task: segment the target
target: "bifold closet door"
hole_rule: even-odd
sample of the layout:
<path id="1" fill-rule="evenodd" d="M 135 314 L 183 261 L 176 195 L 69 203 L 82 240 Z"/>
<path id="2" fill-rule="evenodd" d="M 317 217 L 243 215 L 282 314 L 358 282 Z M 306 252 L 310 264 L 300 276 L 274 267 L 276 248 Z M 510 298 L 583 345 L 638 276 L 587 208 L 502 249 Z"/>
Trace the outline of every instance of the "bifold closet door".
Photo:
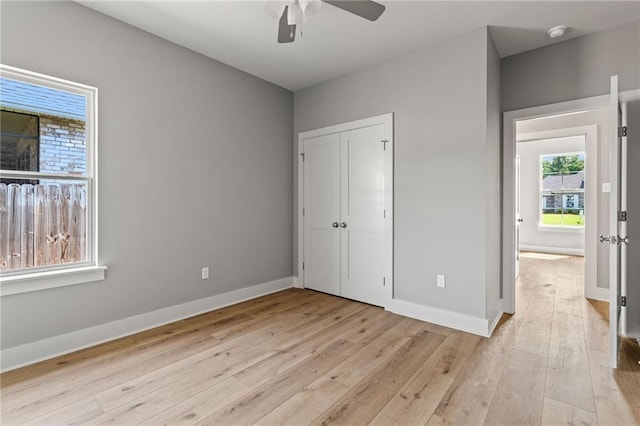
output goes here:
<path id="1" fill-rule="evenodd" d="M 385 166 L 384 125 L 375 125 L 341 133 L 341 234 L 340 238 L 341 254 L 341 296 L 384 307 L 384 285 L 383 281 L 384 249 L 385 191 Z"/>
<path id="2" fill-rule="evenodd" d="M 340 133 L 306 139 L 304 143 L 304 211 L 304 265 L 305 287 L 316 290 L 340 296 L 340 173 Z"/>

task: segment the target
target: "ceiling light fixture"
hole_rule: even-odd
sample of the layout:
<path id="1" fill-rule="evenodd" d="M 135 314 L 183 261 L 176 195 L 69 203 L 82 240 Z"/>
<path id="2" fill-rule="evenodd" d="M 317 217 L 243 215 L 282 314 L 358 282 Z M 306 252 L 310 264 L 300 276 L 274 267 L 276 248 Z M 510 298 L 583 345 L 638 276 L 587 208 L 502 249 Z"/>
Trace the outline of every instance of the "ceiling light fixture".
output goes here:
<path id="1" fill-rule="evenodd" d="M 561 26 L 556 26 L 548 30 L 547 34 L 551 39 L 562 37 L 566 32 L 568 28 L 566 25 L 559 25 Z"/>
<path id="2" fill-rule="evenodd" d="M 276 16 L 279 16 L 278 39 L 278 43 L 292 43 L 295 39 L 295 34 L 302 24 L 306 23 L 307 17 L 317 12 L 323 3 L 327 3 L 333 6 L 370 21 L 376 21 L 382 14 L 385 10 L 385 6 L 373 0 L 269 0 L 272 11 L 276 12 Z"/>

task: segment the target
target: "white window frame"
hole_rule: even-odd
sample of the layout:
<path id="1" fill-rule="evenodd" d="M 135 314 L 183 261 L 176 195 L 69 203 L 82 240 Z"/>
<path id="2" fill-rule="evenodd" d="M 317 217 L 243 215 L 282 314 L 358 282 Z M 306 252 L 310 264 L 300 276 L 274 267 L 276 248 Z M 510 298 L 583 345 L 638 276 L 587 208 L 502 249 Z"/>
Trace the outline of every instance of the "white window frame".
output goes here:
<path id="1" fill-rule="evenodd" d="M 540 154 L 538 162 L 539 170 L 539 186 L 538 205 L 539 203 L 538 212 L 538 225 L 537 227 L 539 231 L 551 231 L 574 232 L 584 232 L 585 226 L 584 224 L 580 225 L 552 225 L 543 223 L 543 199 L 542 201 L 543 193 L 543 166 L 542 162 L 544 157 L 557 157 L 576 156 L 583 155 L 585 164 L 584 170 L 586 179 L 587 158 L 586 147 L 585 145 L 585 151 L 581 151 L 561 153 Z M 585 217 L 586 219 L 586 197 L 585 199 Z M 581 193 L 585 194 L 584 188 Z M 564 197 L 563 199 L 563 210 L 564 208 Z M 567 194 L 562 193 L 563 197 Z"/>
<path id="2" fill-rule="evenodd" d="M 0 63 L 0 77 L 86 96 L 86 175 L 79 176 L 60 174 L 23 171 L 8 172 L 2 175 L 14 178 L 45 178 L 71 180 L 87 182 L 87 261 L 63 265 L 56 265 L 2 272 L 0 276 L 0 296 L 6 296 L 40 290 L 104 280 L 106 267 L 98 265 L 98 180 L 97 143 L 98 89 L 94 87 L 33 72 L 6 65 Z"/>

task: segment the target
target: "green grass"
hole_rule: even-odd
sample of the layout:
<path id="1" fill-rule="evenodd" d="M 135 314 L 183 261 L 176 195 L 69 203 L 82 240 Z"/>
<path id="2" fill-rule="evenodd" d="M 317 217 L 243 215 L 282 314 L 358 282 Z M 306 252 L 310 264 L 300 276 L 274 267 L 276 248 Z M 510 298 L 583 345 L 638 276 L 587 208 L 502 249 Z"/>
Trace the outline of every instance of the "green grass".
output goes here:
<path id="1" fill-rule="evenodd" d="M 544 225 L 553 225 L 576 226 L 584 226 L 584 218 L 579 215 L 575 214 L 554 214 L 547 213 L 543 214 L 542 223 Z"/>

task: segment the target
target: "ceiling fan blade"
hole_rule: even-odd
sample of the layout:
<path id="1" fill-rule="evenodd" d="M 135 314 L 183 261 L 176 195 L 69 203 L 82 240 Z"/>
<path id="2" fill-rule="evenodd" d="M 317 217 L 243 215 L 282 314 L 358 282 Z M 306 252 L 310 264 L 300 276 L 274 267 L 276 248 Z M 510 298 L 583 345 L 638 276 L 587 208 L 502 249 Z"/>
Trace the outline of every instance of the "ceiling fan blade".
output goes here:
<path id="1" fill-rule="evenodd" d="M 289 43 L 294 41 L 295 39 L 296 25 L 289 25 L 287 17 L 288 11 L 289 6 L 285 6 L 283 13 L 279 21 L 278 38 L 278 43 Z"/>
<path id="2" fill-rule="evenodd" d="M 354 14 L 371 21 L 376 21 L 385 10 L 385 6 L 371 0 L 323 0 L 324 2 L 341 9 Z"/>

